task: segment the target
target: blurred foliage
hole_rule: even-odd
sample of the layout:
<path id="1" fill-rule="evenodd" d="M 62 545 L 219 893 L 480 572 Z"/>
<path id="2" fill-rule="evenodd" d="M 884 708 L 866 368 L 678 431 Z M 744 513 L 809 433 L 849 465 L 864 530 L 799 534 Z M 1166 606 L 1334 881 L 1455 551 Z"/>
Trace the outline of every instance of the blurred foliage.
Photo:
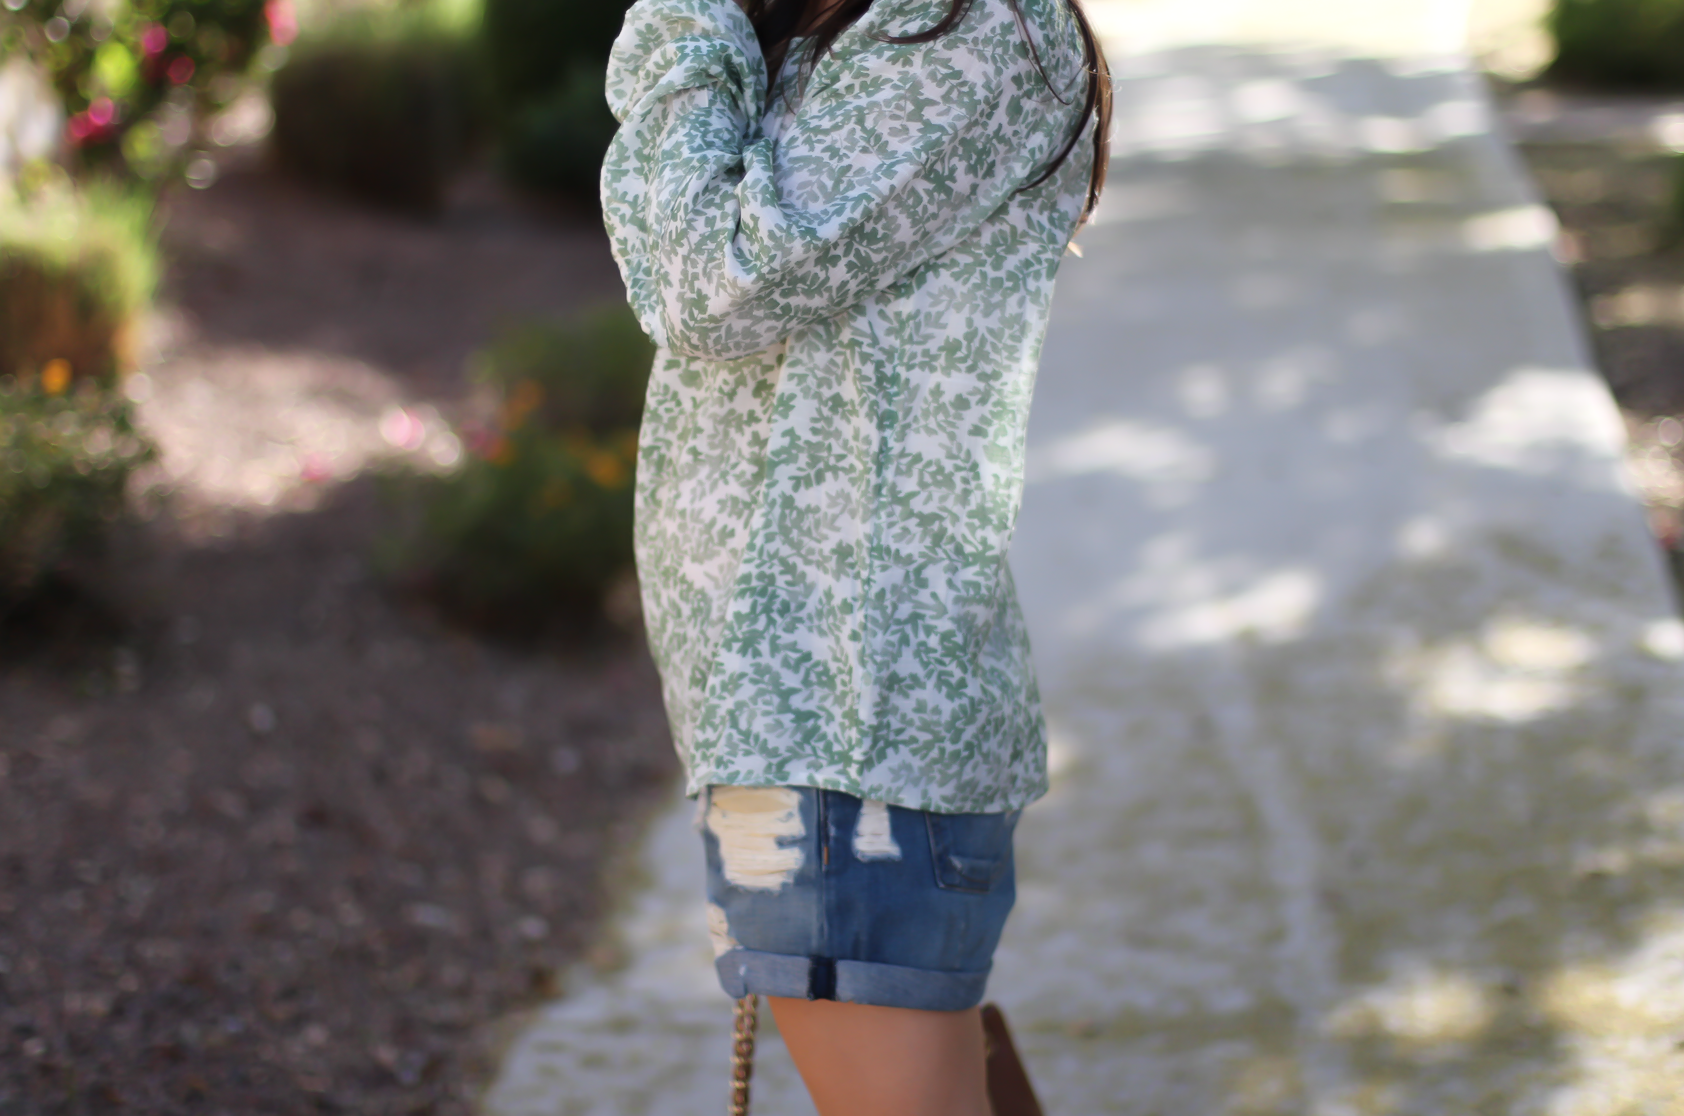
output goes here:
<path id="1" fill-rule="evenodd" d="M 508 114 L 531 102 L 544 99 L 571 79 L 576 63 L 605 70 L 611 46 L 622 25 L 631 0 L 484 0 L 483 31 L 501 112 Z"/>
<path id="2" fill-rule="evenodd" d="M 436 210 L 451 178 L 460 170 L 487 129 L 490 96 L 477 35 L 477 19 L 471 9 L 433 5 L 391 10 L 364 10 L 345 14 L 302 39 L 272 81 L 275 120 L 271 143 L 282 161 L 309 179 L 386 206 L 423 211 Z"/>
<path id="3" fill-rule="evenodd" d="M 629 5 L 625 0 L 483 0 L 416 0 L 406 5 L 361 7 L 329 18 L 316 30 L 307 29 L 271 87 L 276 120 L 271 142 L 282 160 L 309 178 L 382 204 L 425 211 L 436 208 L 448 183 L 484 135 L 495 134 L 504 177 L 528 189 L 596 202 L 601 161 L 616 126 L 602 93 L 607 56 Z"/>
<path id="4" fill-rule="evenodd" d="M 601 162 L 616 126 L 602 93 L 609 50 L 621 27 L 630 0 L 485 0 L 483 34 L 496 102 L 504 172 L 512 181 L 531 189 L 596 203 Z"/>
<path id="5" fill-rule="evenodd" d="M 75 189 L 62 177 L 42 168 L 42 179 L 15 193 L 0 187 L 0 375 L 29 378 L 55 361 L 77 383 L 94 379 L 109 386 L 128 361 L 128 347 L 135 321 L 152 294 L 159 266 L 149 197 L 100 181 Z"/>
<path id="6" fill-rule="evenodd" d="M 560 194 L 595 203 L 598 199 L 601 164 L 617 126 L 604 97 L 605 69 L 579 62 L 564 82 L 543 96 L 535 97 L 514 112 L 504 125 L 501 155 L 503 171 L 508 178 L 526 187 L 544 192 Z"/>
<path id="7" fill-rule="evenodd" d="M 1675 247 L 1684 242 L 1684 153 L 1673 154 L 1670 163 L 1670 187 L 1666 200 L 1666 209 L 1662 219 L 1662 244 L 1667 247 Z"/>
<path id="8" fill-rule="evenodd" d="M 65 138 L 73 167 L 142 179 L 164 179 L 182 172 L 193 152 L 199 120 L 208 112 L 227 105 L 241 90 L 239 79 L 274 35 L 278 42 L 289 38 L 293 24 L 289 0 L 5 0 L 0 5 L 0 58 L 20 53 L 40 65 L 49 76 L 68 114 Z"/>
<path id="9" fill-rule="evenodd" d="M 128 473 L 154 456 L 154 450 L 136 431 L 118 379 L 128 361 L 127 339 L 156 282 L 158 263 L 149 196 L 105 181 L 74 189 L 61 171 L 37 167 L 23 190 L 0 192 L 0 613 L 18 603 L 65 562 L 98 551 L 107 524 L 121 512 Z"/>
<path id="10" fill-rule="evenodd" d="M 72 378 L 63 360 L 54 360 L 35 373 L 0 376 L 0 616 L 21 601 L 66 563 L 98 553 L 110 524 L 123 513 L 125 486 L 132 470 L 156 457 L 154 447 L 135 430 L 129 405 L 115 383 Z"/>
<path id="11" fill-rule="evenodd" d="M 1613 89 L 1684 90 L 1684 0 L 1557 0 L 1548 18 L 1548 27 L 1556 42 L 1557 55 L 1549 71 L 1551 77 Z"/>
<path id="12" fill-rule="evenodd" d="M 393 542 L 384 565 L 456 616 L 476 626 L 510 635 L 530 635 L 558 620 L 579 622 L 599 615 L 606 591 L 632 564 L 632 485 L 638 426 L 653 350 L 629 309 L 618 304 L 560 323 L 531 324 L 512 331 L 479 356 L 477 374 L 497 402 L 494 420 L 461 430 L 468 453 L 459 469 L 442 476 L 410 474 L 395 478 L 393 493 L 407 513 L 407 526 Z"/>

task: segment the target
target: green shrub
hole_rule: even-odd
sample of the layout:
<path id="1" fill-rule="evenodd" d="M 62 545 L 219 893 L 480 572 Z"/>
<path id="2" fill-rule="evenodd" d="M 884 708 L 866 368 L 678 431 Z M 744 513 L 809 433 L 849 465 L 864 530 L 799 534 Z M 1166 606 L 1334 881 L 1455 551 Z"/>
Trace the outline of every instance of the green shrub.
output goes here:
<path id="1" fill-rule="evenodd" d="M 482 34 L 494 89 L 503 170 L 510 179 L 525 187 L 595 202 L 602 159 L 616 126 L 603 95 L 603 80 L 610 48 L 623 23 L 629 0 L 486 0 Z"/>
<path id="2" fill-rule="evenodd" d="M 532 634 L 556 620 L 578 621 L 598 614 L 606 591 L 631 565 L 632 483 L 638 422 L 653 351 L 628 308 L 618 306 L 557 324 L 530 325 L 511 332 L 482 355 L 478 373 L 497 400 L 494 420 L 462 429 L 468 452 L 461 467 L 444 476 L 409 475 L 399 478 L 394 491 L 409 514 L 386 565 L 468 623 L 510 634 Z"/>
<path id="3" fill-rule="evenodd" d="M 98 550 L 108 523 L 122 511 L 124 490 L 130 471 L 154 457 L 151 445 L 136 432 L 118 380 L 127 362 L 127 335 L 152 292 L 158 269 L 149 198 L 102 183 L 73 191 L 65 180 L 49 178 L 26 197 L 0 190 L 0 614 L 4 614 L 65 563 Z"/>
<path id="4" fill-rule="evenodd" d="M 275 121 L 270 141 L 281 161 L 308 179 L 386 206 L 423 211 L 436 210 L 452 177 L 463 167 L 486 127 L 488 99 L 473 26 L 440 18 L 423 9 L 420 13 L 369 12 L 339 19 L 318 35 L 299 42 L 287 64 L 275 74 L 271 92 Z"/>
<path id="5" fill-rule="evenodd" d="M 0 376 L 0 614 L 4 614 L 68 560 L 98 551 L 110 523 L 123 512 L 126 482 L 132 470 L 154 458 L 156 450 L 135 430 L 129 405 L 114 385 L 84 381 L 70 388 L 58 364 L 51 364 L 41 374 Z"/>
<path id="6" fill-rule="evenodd" d="M 1558 0 L 1547 21 L 1558 52 L 1549 72 L 1553 77 L 1614 89 L 1684 89 L 1684 0 Z"/>
<path id="7" fill-rule="evenodd" d="M 95 168 L 124 177 L 160 180 L 184 170 L 198 140 L 194 119 L 229 102 L 240 92 L 239 78 L 271 39 L 272 27 L 281 40 L 291 35 L 291 0 L 119 0 L 113 3 L 62 3 L 58 0 L 7 0 L 0 8 L 0 59 L 17 53 L 39 64 L 49 76 L 69 115 L 66 132 L 73 163 L 83 169 Z"/>
<path id="8" fill-rule="evenodd" d="M 1672 155 L 1670 162 L 1670 187 L 1662 220 L 1662 236 L 1666 246 L 1675 246 L 1684 240 L 1684 153 Z"/>
<path id="9" fill-rule="evenodd" d="M 549 94 L 534 99 L 513 115 L 505 125 L 501 155 L 504 174 L 518 184 L 539 191 L 561 194 L 594 203 L 598 197 L 601 164 L 617 126 L 604 97 L 605 70 L 586 64 L 576 64 L 569 78 Z"/>
<path id="10" fill-rule="evenodd" d="M 30 378 L 54 363 L 75 380 L 95 379 L 110 383 L 127 362 L 133 324 L 152 293 L 159 265 L 149 199 L 97 182 L 77 192 L 60 181 L 38 188 L 26 199 L 0 190 L 0 375 Z"/>
<path id="11" fill-rule="evenodd" d="M 501 115 L 509 117 L 534 100 L 545 98 L 569 79 L 576 63 L 604 69 L 611 46 L 621 27 L 631 0 L 484 0 L 483 33 Z"/>

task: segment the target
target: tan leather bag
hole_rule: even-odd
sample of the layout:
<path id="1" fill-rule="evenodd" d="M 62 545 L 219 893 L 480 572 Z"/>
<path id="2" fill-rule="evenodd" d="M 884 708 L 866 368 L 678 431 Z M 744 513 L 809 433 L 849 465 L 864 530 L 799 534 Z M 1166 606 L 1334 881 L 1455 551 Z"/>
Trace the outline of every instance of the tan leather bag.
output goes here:
<path id="1" fill-rule="evenodd" d="M 1025 1068 L 1020 1060 L 1003 1014 L 996 1005 L 989 1003 L 982 1006 L 982 1018 L 987 1046 L 986 1074 L 988 1094 L 995 1116 L 1044 1116 Z"/>

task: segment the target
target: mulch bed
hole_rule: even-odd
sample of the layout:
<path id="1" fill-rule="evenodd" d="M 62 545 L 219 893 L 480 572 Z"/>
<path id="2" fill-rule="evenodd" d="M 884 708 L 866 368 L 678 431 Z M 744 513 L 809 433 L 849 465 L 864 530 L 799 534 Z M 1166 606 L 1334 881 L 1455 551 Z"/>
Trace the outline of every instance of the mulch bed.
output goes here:
<path id="1" fill-rule="evenodd" d="M 1585 143 L 1528 143 L 1520 149 L 1539 186 L 1564 225 L 1562 253 L 1584 302 L 1599 362 L 1624 410 L 1644 419 L 1684 412 L 1684 228 L 1671 229 L 1665 213 L 1670 194 L 1684 178 L 1684 159 L 1665 152 Z"/>
<path id="2" fill-rule="evenodd" d="M 601 868 L 611 850 L 625 848 L 676 772 L 654 672 L 636 628 L 605 626 L 525 647 L 500 646 L 456 629 L 382 580 L 369 565 L 386 515 L 374 482 L 361 477 L 282 510 L 211 510 L 180 501 L 120 537 L 107 564 L 5 620 L 0 645 L 0 1113 L 466 1113 L 488 1072 L 498 1022 L 554 993 L 559 973 L 572 963 L 613 964 L 588 950 L 605 902 Z M 146 371 L 163 395 L 175 376 L 217 376 L 237 388 L 244 358 L 309 362 L 324 352 L 373 364 L 446 411 L 465 396 L 462 360 L 514 311 L 554 313 L 619 291 L 592 215 L 535 212 L 476 180 L 437 223 L 386 217 L 310 194 L 248 162 L 207 192 L 171 199 L 166 306 L 180 324 L 170 352 Z"/>
<path id="3" fill-rule="evenodd" d="M 1634 477 L 1647 504 L 1654 532 L 1669 552 L 1675 571 L 1684 574 L 1684 323 L 1684 213 L 1668 214 L 1674 190 L 1684 190 L 1684 157 L 1646 145 L 1625 143 L 1529 142 L 1518 147 L 1541 193 L 1560 218 L 1563 233 L 1558 248 L 1581 300 L 1595 357 L 1626 417 Z"/>

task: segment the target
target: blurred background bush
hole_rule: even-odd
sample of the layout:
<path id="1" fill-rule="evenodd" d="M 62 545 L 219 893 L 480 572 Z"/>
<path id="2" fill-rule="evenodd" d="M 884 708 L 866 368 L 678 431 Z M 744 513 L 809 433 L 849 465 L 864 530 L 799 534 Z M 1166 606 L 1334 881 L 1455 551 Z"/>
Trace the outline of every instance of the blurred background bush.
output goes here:
<path id="1" fill-rule="evenodd" d="M 40 183 L 0 195 L 0 376 L 32 377 L 54 359 L 63 361 L 72 378 L 109 384 L 129 361 L 136 319 L 151 297 L 157 278 L 157 248 L 149 197 L 110 183 L 96 182 L 78 191 L 65 177 L 46 175 Z"/>
<path id="2" fill-rule="evenodd" d="M 240 78 L 270 41 L 272 27 L 283 40 L 291 34 L 290 0 L 124 0 L 98 4 L 87 0 L 7 0 L 0 8 L 0 59 L 23 57 L 44 72 L 60 98 L 67 121 L 63 138 L 64 161 L 79 170 L 102 170 L 125 179 L 166 180 L 181 173 L 193 154 L 207 115 L 230 104 L 242 89 Z"/>
<path id="3" fill-rule="evenodd" d="M 488 128 L 488 69 L 479 47 L 477 10 L 470 5 L 435 3 L 390 10 L 366 8 L 341 13 L 299 38 L 287 62 L 274 76 L 271 92 L 275 121 L 271 142 L 282 162 L 308 179 L 386 206 L 428 212 L 439 209 L 448 182 L 464 167 Z"/>
<path id="4" fill-rule="evenodd" d="M 485 0 L 484 41 L 495 84 L 503 170 L 513 181 L 533 190 L 558 193 L 596 204 L 597 173 L 616 126 L 602 93 L 608 55 L 630 0 Z"/>
<path id="5" fill-rule="evenodd" d="M 49 175 L 29 189 L 0 191 L 0 618 L 25 599 L 64 566 L 99 554 L 106 527 L 122 513 L 129 473 L 155 456 L 152 447 L 136 430 L 118 379 L 130 361 L 133 331 L 156 282 L 157 261 L 149 198 L 111 183 L 95 183 L 77 191 L 66 178 Z"/>
<path id="6" fill-rule="evenodd" d="M 1671 160 L 1671 189 L 1666 201 L 1666 210 L 1664 219 L 1667 227 L 1663 230 L 1663 236 L 1669 246 L 1677 246 L 1684 243 L 1684 152 L 1674 154 Z"/>
<path id="7" fill-rule="evenodd" d="M 595 205 L 600 164 L 616 126 L 602 93 L 606 59 L 628 4 L 623 0 L 487 0 L 482 9 L 471 1 L 431 0 L 426 3 L 344 10 L 305 31 L 273 83 L 274 145 L 282 160 L 312 179 L 347 190 L 373 202 L 411 209 L 436 209 L 449 182 L 465 164 L 479 138 L 494 133 L 505 178 L 526 189 Z"/>
<path id="8" fill-rule="evenodd" d="M 580 65 L 603 68 L 630 4 L 628 0 L 485 0 L 483 27 L 488 56 L 494 65 L 498 98 L 505 110 L 539 99 L 568 81 L 573 69 Z"/>
<path id="9" fill-rule="evenodd" d="M 154 209 L 155 193 L 187 173 L 204 143 L 203 121 L 239 96 L 243 74 L 269 42 L 271 22 L 284 23 L 286 0 L 138 0 L 94 4 L 84 0 L 6 0 L 0 7 L 0 135 L 0 404 L 0 620 L 66 571 L 100 555 L 110 525 L 123 514 L 129 476 L 156 453 L 136 426 L 120 380 L 133 363 L 136 331 L 155 289 L 159 268 Z"/>
<path id="10" fill-rule="evenodd" d="M 101 527 L 120 511 L 128 475 L 156 454 L 136 428 L 122 385 L 159 270 L 154 200 L 177 182 L 203 187 L 215 180 L 219 121 L 252 95 L 265 96 L 274 116 L 268 146 L 277 163 L 307 181 L 391 209 L 430 214 L 444 206 L 452 180 L 492 144 L 492 165 L 517 187 L 595 205 L 599 165 L 615 127 L 602 93 L 605 61 L 629 0 L 374 0 L 0 0 L 0 385 L 3 395 L 0 593 L 16 599 L 77 555 L 97 552 Z M 637 420 L 652 352 L 629 313 L 617 309 L 571 323 L 524 326 L 489 347 L 480 362 L 481 389 L 498 397 L 495 416 L 464 432 L 474 452 L 456 474 L 409 478 L 411 526 L 401 572 L 462 618 L 508 629 L 530 616 L 591 614 L 630 562 L 631 477 Z"/>
<path id="11" fill-rule="evenodd" d="M 1684 0 L 1557 0 L 1547 21 L 1558 51 L 1549 72 L 1552 78 L 1607 89 L 1684 90 Z"/>
<path id="12" fill-rule="evenodd" d="M 509 180 L 529 190 L 569 197 L 593 206 L 598 204 L 598 181 L 601 164 L 617 126 L 603 95 L 606 67 L 582 62 L 568 68 L 559 85 L 511 105 L 505 112 L 501 124 L 501 169 Z"/>
<path id="13" fill-rule="evenodd" d="M 469 451 L 461 467 L 446 475 L 394 474 L 388 483 L 405 525 L 391 541 L 383 561 L 389 572 L 469 624 L 511 636 L 536 635 L 556 622 L 587 622 L 600 615 L 607 593 L 631 568 L 632 485 L 638 426 L 654 350 L 627 306 L 615 304 L 568 321 L 521 325 L 487 348 L 476 361 L 476 376 L 491 398 L 485 419 L 464 425 L 460 437 Z"/>
<path id="14" fill-rule="evenodd" d="M 108 527 L 123 514 L 129 474 L 155 457 L 155 449 L 135 428 L 127 399 L 91 381 L 75 381 L 62 361 L 52 361 L 33 377 L 0 377 L 0 619 L 29 597 L 65 567 L 100 555 Z"/>

